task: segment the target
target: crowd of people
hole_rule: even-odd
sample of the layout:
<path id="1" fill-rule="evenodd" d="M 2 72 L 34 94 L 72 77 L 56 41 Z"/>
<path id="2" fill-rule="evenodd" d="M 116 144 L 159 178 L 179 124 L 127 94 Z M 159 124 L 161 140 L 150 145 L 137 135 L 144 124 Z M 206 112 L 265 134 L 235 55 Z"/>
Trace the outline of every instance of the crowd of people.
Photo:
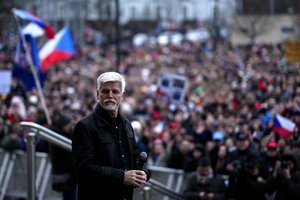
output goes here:
<path id="1" fill-rule="evenodd" d="M 118 71 L 127 78 L 126 93 L 120 110 L 132 123 L 139 149 L 148 153 L 147 164 L 184 170 L 190 179 L 182 192 L 188 199 L 264 199 L 268 195 L 276 194 L 276 199 L 299 199 L 300 184 L 298 163 L 300 156 L 299 128 L 300 124 L 300 88 L 299 63 L 289 63 L 284 59 L 284 44 L 256 44 L 244 46 L 232 46 L 228 40 L 220 40 L 216 49 L 213 49 L 212 40 L 194 42 L 184 41 L 179 45 L 168 45 L 162 46 L 153 43 L 134 48 L 130 43 L 122 44 L 120 65 Z M 92 111 L 96 105 L 95 80 L 100 73 L 107 71 L 115 71 L 115 47 L 96 45 L 89 43 L 82 47 L 74 58 L 57 63 L 47 71 L 47 77 L 43 90 L 48 110 L 53 122 L 57 122 L 57 126 L 64 126 L 63 120 L 54 118 L 62 115 L 72 120 L 73 124 Z M 8 150 L 19 149 L 26 150 L 25 137 L 20 121 L 31 121 L 49 128 L 53 127 L 47 121 L 37 90 L 25 91 L 20 80 L 12 79 L 10 94 L 1 96 L 0 134 L 1 148 Z M 158 76 L 163 73 L 179 74 L 187 77 L 189 82 L 183 102 L 174 102 L 157 94 L 157 86 Z M 275 114 L 279 114 L 293 121 L 296 125 L 293 135 L 287 138 L 272 131 Z M 12 55 L 1 62 L 2 69 L 11 69 L 13 62 Z M 206 181 L 215 178 L 215 174 L 219 176 L 228 176 L 228 182 L 224 181 L 224 186 L 218 181 Z M 37 150 L 49 152 L 48 145 L 42 141 L 37 144 Z M 208 183 L 219 185 L 212 190 L 203 185 Z M 201 172 L 208 178 L 203 182 Z M 288 167 L 283 166 L 288 159 Z M 290 198 L 283 198 L 290 194 Z"/>

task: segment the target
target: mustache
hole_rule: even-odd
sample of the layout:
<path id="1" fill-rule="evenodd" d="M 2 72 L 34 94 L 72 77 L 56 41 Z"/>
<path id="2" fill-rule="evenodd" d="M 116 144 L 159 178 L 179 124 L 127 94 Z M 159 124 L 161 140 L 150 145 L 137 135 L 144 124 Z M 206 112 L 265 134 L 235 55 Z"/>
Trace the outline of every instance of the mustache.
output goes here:
<path id="1" fill-rule="evenodd" d="M 118 103 L 113 99 L 107 99 L 102 102 L 104 103 L 108 103 L 112 102 L 113 103 Z"/>

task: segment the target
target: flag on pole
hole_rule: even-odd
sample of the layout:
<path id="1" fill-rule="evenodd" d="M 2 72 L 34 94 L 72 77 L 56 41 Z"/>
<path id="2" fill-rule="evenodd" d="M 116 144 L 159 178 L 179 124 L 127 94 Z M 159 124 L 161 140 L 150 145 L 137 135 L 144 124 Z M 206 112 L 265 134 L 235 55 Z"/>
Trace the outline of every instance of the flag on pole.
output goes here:
<path id="1" fill-rule="evenodd" d="M 296 124 L 294 122 L 287 118 L 282 116 L 282 115 L 277 114 L 275 117 L 273 126 L 272 131 L 279 134 L 284 137 L 286 138 L 291 137 L 296 127 Z"/>
<path id="2" fill-rule="evenodd" d="M 22 34 L 29 34 L 33 36 L 35 38 L 37 38 L 43 36 L 45 33 L 44 29 L 41 28 L 41 27 L 34 23 L 30 23 L 28 24 L 23 28 L 22 29 Z"/>
<path id="3" fill-rule="evenodd" d="M 65 27 L 65 28 L 58 32 L 53 39 L 49 40 L 40 50 L 39 55 L 41 66 L 43 70 L 43 71 L 47 71 L 52 65 L 60 61 L 71 58 L 72 56 L 76 54 L 76 52 L 71 33 L 69 27 Z"/>
<path id="4" fill-rule="evenodd" d="M 28 61 L 26 57 L 26 53 L 24 49 L 24 45 L 21 39 L 20 41 L 17 45 L 17 48 L 15 58 L 15 63 L 13 67 L 12 74 L 13 77 L 18 79 L 22 81 L 25 87 L 26 91 L 30 91 L 34 88 L 37 88 L 33 73 L 31 69 L 30 63 Z M 46 79 L 46 75 L 42 70 L 39 64 L 38 55 L 38 50 L 37 45 L 35 40 L 30 34 L 26 34 L 25 36 L 24 34 L 25 41 L 29 47 L 30 51 L 31 58 L 38 75 L 41 86 L 43 87 L 45 79 Z"/>
<path id="5" fill-rule="evenodd" d="M 45 33 L 48 38 L 53 38 L 55 34 L 55 32 L 54 28 L 44 21 L 37 16 L 27 11 L 19 9 L 14 9 L 12 10 L 15 16 L 17 16 L 22 19 L 25 20 L 32 22 L 36 24 L 45 30 Z"/>
<path id="6" fill-rule="evenodd" d="M 42 88 L 44 81 L 46 77 L 39 64 L 38 49 L 33 35 L 29 34 L 22 34 L 22 28 L 20 24 L 19 20 L 17 20 L 17 16 L 24 20 L 27 20 L 31 22 L 35 23 L 44 29 L 45 33 L 48 38 L 52 38 L 55 34 L 54 30 L 51 26 L 40 19 L 36 16 L 26 11 L 15 9 L 11 10 L 14 14 L 20 37 L 21 42 L 16 52 L 16 59 L 15 65 L 13 69 L 13 73 L 15 77 L 19 77 L 23 81 L 25 86 L 27 90 L 31 90 L 34 87 L 36 87 L 40 98 L 41 102 L 48 124 L 51 124 L 51 119 L 47 107 L 44 95 L 43 96 Z"/>

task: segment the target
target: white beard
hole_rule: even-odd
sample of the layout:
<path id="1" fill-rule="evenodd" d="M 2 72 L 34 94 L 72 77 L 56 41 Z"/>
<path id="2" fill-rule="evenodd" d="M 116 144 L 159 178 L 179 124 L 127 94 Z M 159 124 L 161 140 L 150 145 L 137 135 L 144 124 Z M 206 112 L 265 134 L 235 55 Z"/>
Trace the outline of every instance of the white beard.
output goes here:
<path id="1" fill-rule="evenodd" d="M 118 108 L 117 102 L 114 100 L 105 100 L 102 105 L 102 106 L 105 110 L 112 111 L 116 111 Z"/>

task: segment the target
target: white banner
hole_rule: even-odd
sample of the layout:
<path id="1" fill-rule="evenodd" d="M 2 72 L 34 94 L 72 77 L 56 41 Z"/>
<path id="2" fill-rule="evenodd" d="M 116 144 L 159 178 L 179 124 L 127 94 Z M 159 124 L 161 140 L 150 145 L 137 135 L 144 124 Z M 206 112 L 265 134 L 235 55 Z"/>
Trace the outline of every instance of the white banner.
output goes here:
<path id="1" fill-rule="evenodd" d="M 8 94 L 10 91 L 10 86 L 12 75 L 10 70 L 0 70 L 0 94 Z"/>

